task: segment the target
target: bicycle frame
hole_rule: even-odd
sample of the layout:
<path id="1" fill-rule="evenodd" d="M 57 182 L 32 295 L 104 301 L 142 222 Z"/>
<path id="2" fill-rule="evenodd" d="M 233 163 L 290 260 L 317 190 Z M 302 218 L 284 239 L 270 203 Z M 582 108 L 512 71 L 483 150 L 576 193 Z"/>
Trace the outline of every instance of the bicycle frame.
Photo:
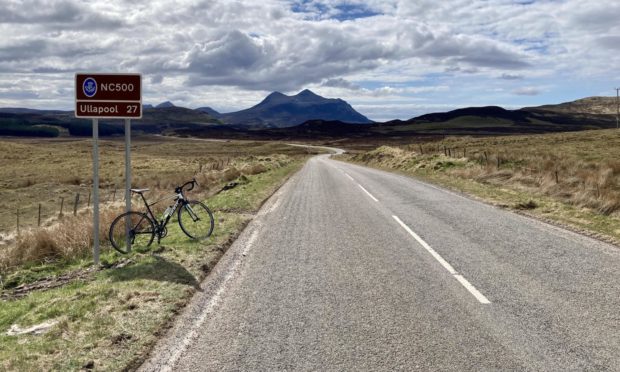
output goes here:
<path id="1" fill-rule="evenodd" d="M 189 205 L 189 204 L 182 191 L 175 194 L 173 197 L 175 201 L 174 205 L 170 206 L 171 209 L 168 214 L 164 216 L 164 219 L 160 220 L 157 218 L 150 207 L 162 200 L 149 204 L 143 194 L 139 193 L 147 210 L 149 216 L 153 221 L 155 223 L 158 237 L 162 238 L 162 234 L 169 221 L 176 212 L 180 208 L 186 207 L 188 212 L 193 220 L 196 221 L 199 219 L 196 215 L 193 210 Z"/>
<path id="2" fill-rule="evenodd" d="M 150 207 L 158 203 L 159 201 L 149 204 L 146 199 L 142 193 L 139 193 L 147 210 L 149 217 L 153 220 L 156 225 L 157 230 L 162 230 L 167 224 L 172 216 L 176 211 L 178 209 L 179 205 L 186 204 L 185 196 L 181 193 L 174 195 L 174 199 L 175 201 L 174 205 L 170 206 L 172 209 L 165 218 L 166 219 L 159 220 L 155 215 Z"/>

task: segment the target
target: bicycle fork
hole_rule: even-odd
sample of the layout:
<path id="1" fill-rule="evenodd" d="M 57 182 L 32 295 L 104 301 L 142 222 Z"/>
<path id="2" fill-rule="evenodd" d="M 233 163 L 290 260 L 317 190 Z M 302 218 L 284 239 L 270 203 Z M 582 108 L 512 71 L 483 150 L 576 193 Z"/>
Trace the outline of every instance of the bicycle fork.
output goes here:
<path id="1" fill-rule="evenodd" d="M 195 213 L 189 204 L 185 204 L 185 206 L 184 206 L 188 212 L 193 221 L 196 222 L 200 220 L 200 219 Z"/>

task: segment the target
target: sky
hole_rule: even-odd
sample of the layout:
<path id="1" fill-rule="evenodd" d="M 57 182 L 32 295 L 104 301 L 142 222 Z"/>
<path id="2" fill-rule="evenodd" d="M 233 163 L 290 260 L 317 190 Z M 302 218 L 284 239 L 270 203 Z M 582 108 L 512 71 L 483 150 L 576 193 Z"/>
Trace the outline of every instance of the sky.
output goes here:
<path id="1" fill-rule="evenodd" d="M 175 105 L 193 108 L 208 106 L 225 113 L 254 106 L 273 90 L 292 95 L 306 88 L 327 98 L 342 98 L 372 120 L 406 119 L 429 112 L 441 112 L 461 107 L 496 105 L 510 109 L 569 101 L 589 96 L 612 96 L 620 85 L 620 1 L 574 0 L 249 0 L 166 1 L 152 0 L 60 0 L 0 0 L 0 107 L 25 107 L 45 109 L 73 109 L 75 72 L 130 72 L 143 74 L 143 102 L 155 104 L 170 99 Z"/>

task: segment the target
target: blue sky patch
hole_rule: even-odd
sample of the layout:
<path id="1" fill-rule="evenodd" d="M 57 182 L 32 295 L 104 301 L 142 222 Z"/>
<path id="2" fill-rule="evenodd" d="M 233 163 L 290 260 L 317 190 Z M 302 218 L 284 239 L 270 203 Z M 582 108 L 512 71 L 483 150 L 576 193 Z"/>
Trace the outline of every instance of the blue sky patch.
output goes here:
<path id="1" fill-rule="evenodd" d="M 348 2 L 344 2 L 340 4 L 332 5 L 326 4 L 320 1 L 308 0 L 300 0 L 292 2 L 291 10 L 296 13 L 302 13 L 306 15 L 306 18 L 313 19 L 335 19 L 339 21 L 345 21 L 371 17 L 383 14 L 376 11 L 363 4 L 353 4 Z"/>

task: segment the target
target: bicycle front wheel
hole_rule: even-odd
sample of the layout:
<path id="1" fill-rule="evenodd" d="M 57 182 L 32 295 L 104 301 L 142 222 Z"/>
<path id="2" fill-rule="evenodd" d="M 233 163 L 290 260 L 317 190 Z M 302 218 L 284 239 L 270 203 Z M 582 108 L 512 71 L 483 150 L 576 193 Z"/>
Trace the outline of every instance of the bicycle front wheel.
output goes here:
<path id="1" fill-rule="evenodd" d="M 143 248 L 147 247 L 153 242 L 155 234 L 155 227 L 153 222 L 146 214 L 132 211 L 120 215 L 112 222 L 109 233 L 109 239 L 113 247 L 119 252 L 124 254 L 129 253 L 132 247 L 139 248 Z"/>
<path id="2" fill-rule="evenodd" d="M 212 234 L 214 227 L 214 221 L 213 214 L 206 205 L 198 201 L 187 201 L 189 202 L 178 209 L 178 222 L 183 232 L 192 239 L 200 240 L 208 237 Z"/>

